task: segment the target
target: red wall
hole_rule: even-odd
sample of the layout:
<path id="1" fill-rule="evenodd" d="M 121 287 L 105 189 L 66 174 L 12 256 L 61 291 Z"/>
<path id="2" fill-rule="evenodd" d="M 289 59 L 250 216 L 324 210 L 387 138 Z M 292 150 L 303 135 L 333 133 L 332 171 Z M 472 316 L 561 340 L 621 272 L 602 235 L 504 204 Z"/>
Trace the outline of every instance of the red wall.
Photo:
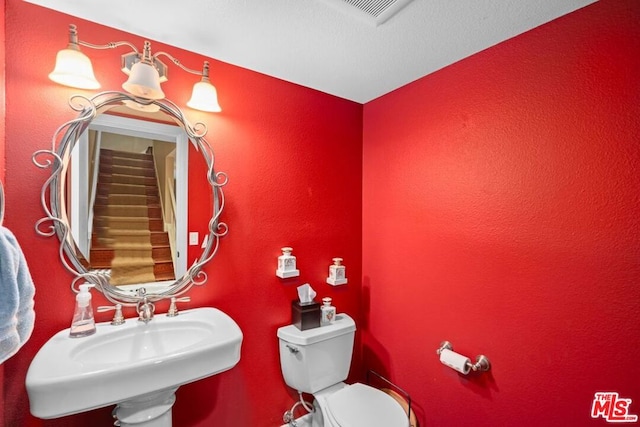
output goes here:
<path id="1" fill-rule="evenodd" d="M 5 164 L 5 115 L 6 117 L 5 108 L 5 68 L 0 66 L 0 179 L 4 184 Z M 4 65 L 5 61 L 5 7 L 4 2 L 0 6 L 0 60 Z M 1 377 L 1 367 L 0 369 L 0 379 Z"/>
<path id="2" fill-rule="evenodd" d="M 5 71 L 3 66 L 0 69 L 0 180 L 4 189 L 5 177 Z M 5 61 L 5 45 L 4 41 L 5 35 L 5 11 L 4 2 L 0 7 L 0 60 L 4 65 Z M 0 407 L 5 407 L 4 398 L 3 386 L 4 382 L 4 365 L 0 363 Z M 0 427 L 4 427 L 4 419 L 0 416 Z"/>
<path id="3" fill-rule="evenodd" d="M 594 392 L 612 391 L 632 400 L 631 413 L 640 415 L 640 309 L 640 195 L 640 95 L 640 3 L 636 0 L 602 1 L 470 57 L 364 106 L 363 191 L 363 299 L 365 303 L 364 365 L 384 371 L 412 395 L 421 426 L 569 426 L 606 425 L 605 420 L 589 418 Z M 449 340 L 457 351 L 473 358 L 484 353 L 494 365 L 489 375 L 465 377 L 439 363 L 435 350 L 443 340 Z"/>
<path id="4" fill-rule="evenodd" d="M 175 425 L 183 427 L 208 426 L 280 426 L 283 413 L 294 404 L 294 392 L 286 387 L 280 373 L 276 329 L 290 322 L 290 301 L 296 297 L 296 286 L 309 281 L 321 296 L 332 296 L 338 308 L 360 319 L 361 236 L 362 112 L 361 105 L 213 60 L 210 74 L 218 90 L 223 112 L 217 115 L 196 112 L 185 107 L 186 116 L 193 122 L 203 120 L 209 129 L 208 139 L 216 152 L 216 168 L 229 174 L 229 184 L 225 187 L 226 205 L 222 219 L 229 225 L 229 234 L 223 239 L 218 255 L 205 270 L 210 278 L 206 286 L 191 290 L 192 302 L 184 306 L 217 306 L 235 319 L 245 334 L 240 364 L 226 373 L 180 388 L 174 409 Z M 7 426 L 112 426 L 109 408 L 47 422 L 30 416 L 24 381 L 29 363 L 42 344 L 56 332 L 69 326 L 74 298 L 69 286 L 71 277 L 57 262 L 57 242 L 36 235 L 33 224 L 44 214 L 40 205 L 40 188 L 50 171 L 37 169 L 31 162 L 32 152 L 50 146 L 50 139 L 58 125 L 75 116 L 66 103 L 70 95 L 83 92 L 57 85 L 47 79 L 57 51 L 66 45 L 68 23 L 77 23 L 81 39 L 96 43 L 125 39 L 141 47 L 143 39 L 44 9 L 16 0 L 7 1 L 7 58 L 7 136 L 6 157 L 8 192 L 7 225 L 19 238 L 36 284 L 36 326 L 31 340 L 19 353 L 4 364 L 4 419 Z M 86 50 L 105 89 L 117 89 L 126 77 L 118 71 L 121 51 Z M 163 88 L 169 99 L 184 107 L 196 78 L 175 68 Z M 293 246 L 302 275 L 284 282 L 274 275 L 281 246 Z M 325 284 L 331 257 L 343 256 L 351 283 L 340 289 Z M 165 50 L 177 56 L 187 67 L 201 68 L 204 57 L 151 41 L 153 51 Z M 197 191 L 191 192 L 192 200 L 201 200 Z M 201 230 L 206 224 L 192 224 L 193 229 Z M 104 303 L 102 297 L 95 297 L 96 305 Z M 100 320 L 107 320 L 109 314 L 98 314 Z"/>

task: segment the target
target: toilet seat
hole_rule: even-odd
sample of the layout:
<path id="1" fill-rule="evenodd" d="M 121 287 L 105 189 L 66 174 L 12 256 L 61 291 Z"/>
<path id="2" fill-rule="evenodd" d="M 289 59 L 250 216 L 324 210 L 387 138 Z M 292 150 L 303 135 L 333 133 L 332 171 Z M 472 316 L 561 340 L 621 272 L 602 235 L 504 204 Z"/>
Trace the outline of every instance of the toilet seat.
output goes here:
<path id="1" fill-rule="evenodd" d="M 407 427 L 409 423 L 407 415 L 397 401 L 387 394 L 375 388 L 357 382 L 340 390 L 327 397 L 325 412 L 330 418 L 335 427 Z"/>

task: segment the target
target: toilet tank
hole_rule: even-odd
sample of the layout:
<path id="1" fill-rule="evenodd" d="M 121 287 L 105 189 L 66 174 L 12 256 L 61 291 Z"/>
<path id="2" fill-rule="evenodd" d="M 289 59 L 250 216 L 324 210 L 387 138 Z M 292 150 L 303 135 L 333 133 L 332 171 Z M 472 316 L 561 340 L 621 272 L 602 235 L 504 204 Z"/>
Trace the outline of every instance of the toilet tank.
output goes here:
<path id="1" fill-rule="evenodd" d="M 338 314 L 333 324 L 303 331 L 292 325 L 279 328 L 277 334 L 279 341 L 280 363 L 284 379 L 287 385 L 301 392 L 314 393 L 335 384 L 342 382 L 347 378 L 351 362 L 355 332 L 356 328 L 354 320 L 346 314 Z"/>

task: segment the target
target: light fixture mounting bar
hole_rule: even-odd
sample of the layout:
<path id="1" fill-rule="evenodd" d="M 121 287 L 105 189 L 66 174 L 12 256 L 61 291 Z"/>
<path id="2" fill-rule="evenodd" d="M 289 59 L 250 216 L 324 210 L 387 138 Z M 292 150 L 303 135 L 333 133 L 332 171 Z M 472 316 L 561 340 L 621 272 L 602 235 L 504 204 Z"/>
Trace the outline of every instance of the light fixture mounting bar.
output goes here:
<path id="1" fill-rule="evenodd" d="M 132 44 L 126 41 L 111 42 L 101 45 L 91 43 L 79 40 L 77 30 L 77 26 L 73 24 L 69 24 L 69 46 L 75 46 L 76 50 L 78 45 L 83 46 L 94 49 L 112 49 L 123 46 L 127 46 L 133 51 L 139 54 L 138 49 Z"/>
<path id="2" fill-rule="evenodd" d="M 129 47 L 135 53 L 140 54 L 136 47 L 132 44 L 128 42 L 124 41 L 112 42 L 108 42 L 107 44 L 101 45 L 94 44 L 87 42 L 78 40 L 79 45 L 87 47 L 94 49 L 113 49 L 118 47 L 125 46 Z"/>
<path id="3" fill-rule="evenodd" d="M 185 71 L 190 73 L 193 74 L 202 76 L 204 73 L 200 71 L 192 69 L 189 68 L 183 65 L 179 60 L 168 53 L 163 51 L 161 51 L 152 56 L 156 58 L 160 56 L 166 56 L 171 62 L 179 67 Z M 206 67 L 208 72 L 208 61 L 205 61 Z"/>

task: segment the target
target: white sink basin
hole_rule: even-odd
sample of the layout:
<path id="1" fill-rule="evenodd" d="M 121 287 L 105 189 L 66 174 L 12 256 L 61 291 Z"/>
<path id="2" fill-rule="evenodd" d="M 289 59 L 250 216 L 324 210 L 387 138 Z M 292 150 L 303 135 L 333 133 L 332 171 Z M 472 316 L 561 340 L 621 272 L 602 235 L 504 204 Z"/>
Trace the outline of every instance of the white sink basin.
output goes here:
<path id="1" fill-rule="evenodd" d="M 97 332 L 89 337 L 79 338 L 69 338 L 69 328 L 59 332 L 46 342 L 32 361 L 26 377 L 26 386 L 29 397 L 31 413 L 38 418 L 55 418 L 123 402 L 143 395 L 177 387 L 230 369 L 239 362 L 243 335 L 238 325 L 226 314 L 216 308 L 198 308 L 181 311 L 175 318 L 157 314 L 149 323 L 140 322 L 135 319 L 128 319 L 123 325 L 113 326 L 108 322 L 97 324 Z"/>

